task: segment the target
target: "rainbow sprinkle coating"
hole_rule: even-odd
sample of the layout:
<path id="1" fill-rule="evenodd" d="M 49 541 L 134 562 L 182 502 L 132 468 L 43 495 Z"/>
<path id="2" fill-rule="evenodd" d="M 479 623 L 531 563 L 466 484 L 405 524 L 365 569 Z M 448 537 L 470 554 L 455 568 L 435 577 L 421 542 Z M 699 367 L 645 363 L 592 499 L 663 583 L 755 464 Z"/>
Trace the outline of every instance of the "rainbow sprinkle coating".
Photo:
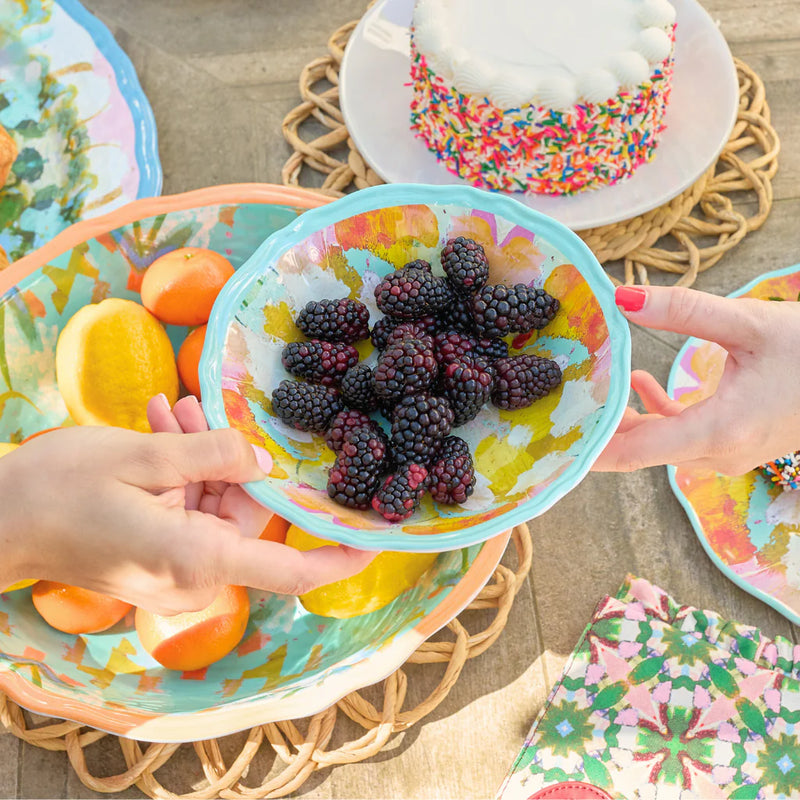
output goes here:
<path id="1" fill-rule="evenodd" d="M 672 52 L 654 71 L 650 78 L 633 91 L 623 90 L 613 98 L 599 103 L 580 103 L 565 111 L 534 105 L 502 110 L 487 98 L 465 95 L 434 72 L 415 45 L 412 29 L 411 46 L 411 128 L 448 170 L 476 187 L 500 191 L 558 195 L 568 195 L 600 185 L 611 185 L 632 174 L 637 167 L 652 159 L 664 126 L 663 119 L 670 95 L 674 58 Z M 674 44 L 674 25 L 670 36 Z"/>
<path id="2" fill-rule="evenodd" d="M 785 456 L 766 463 L 760 466 L 761 473 L 772 482 L 781 486 L 785 489 L 796 489 L 800 488 L 800 452 L 796 451 Z"/>

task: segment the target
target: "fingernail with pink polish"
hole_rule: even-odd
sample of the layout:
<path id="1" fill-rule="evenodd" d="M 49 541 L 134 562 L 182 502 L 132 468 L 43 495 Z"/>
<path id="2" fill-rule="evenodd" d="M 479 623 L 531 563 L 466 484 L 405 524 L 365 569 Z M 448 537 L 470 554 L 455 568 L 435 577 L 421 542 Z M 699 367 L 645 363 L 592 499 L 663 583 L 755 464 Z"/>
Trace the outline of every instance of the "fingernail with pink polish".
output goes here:
<path id="1" fill-rule="evenodd" d="M 646 299 L 646 293 L 644 289 L 638 287 L 620 286 L 615 290 L 615 302 L 623 311 L 632 312 L 640 311 L 643 307 Z"/>
<path id="2" fill-rule="evenodd" d="M 158 393 L 154 398 L 157 402 L 163 406 L 167 411 L 171 410 L 171 406 L 167 397 L 164 393 Z"/>
<path id="3" fill-rule="evenodd" d="M 273 465 L 273 460 L 271 454 L 266 450 L 256 445 L 251 444 L 257 462 L 260 468 L 267 474 L 271 472 Z"/>

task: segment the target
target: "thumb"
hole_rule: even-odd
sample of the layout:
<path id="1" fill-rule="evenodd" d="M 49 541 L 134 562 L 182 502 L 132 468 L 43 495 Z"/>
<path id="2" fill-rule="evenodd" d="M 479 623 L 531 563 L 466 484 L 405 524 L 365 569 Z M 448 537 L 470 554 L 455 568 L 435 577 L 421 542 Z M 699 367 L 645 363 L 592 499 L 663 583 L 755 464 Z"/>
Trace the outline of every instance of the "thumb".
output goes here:
<path id="1" fill-rule="evenodd" d="M 755 323 L 751 303 L 763 301 L 723 297 L 681 287 L 636 286 L 619 286 L 615 292 L 615 302 L 629 321 L 650 328 L 683 334 L 718 343 L 727 350 L 734 350 L 752 339 Z"/>
<path id="2" fill-rule="evenodd" d="M 204 481 L 222 481 L 230 483 L 241 483 L 260 480 L 266 476 L 266 469 L 271 468 L 269 452 L 250 445 L 243 433 L 230 428 L 225 428 L 186 434 L 168 433 L 158 433 L 147 435 L 142 444 L 141 460 L 145 462 L 148 488 L 183 485 Z M 137 474 L 135 482 L 142 486 L 141 476 Z"/>

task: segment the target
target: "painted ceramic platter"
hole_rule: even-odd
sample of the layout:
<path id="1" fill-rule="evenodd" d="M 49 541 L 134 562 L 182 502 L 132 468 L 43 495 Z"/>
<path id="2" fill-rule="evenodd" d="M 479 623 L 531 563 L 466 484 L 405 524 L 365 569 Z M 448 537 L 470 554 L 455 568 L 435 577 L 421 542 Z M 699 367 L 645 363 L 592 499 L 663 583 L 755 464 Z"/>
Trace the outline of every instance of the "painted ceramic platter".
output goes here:
<path id="1" fill-rule="evenodd" d="M 693 470 L 668 466 L 670 484 L 686 511 L 703 547 L 717 567 L 738 586 L 770 605 L 796 624 L 800 624 L 800 490 L 784 490 L 757 471 L 734 477 L 721 475 L 709 470 Z M 714 393 L 722 374 L 726 353 L 719 345 L 691 337 L 679 352 L 670 374 L 667 391 L 674 398 L 689 406 Z M 800 265 L 760 276 L 732 295 L 765 299 L 797 300 L 800 293 Z"/>
<path id="2" fill-rule="evenodd" d="M 44 243 L 76 221 L 111 211 L 134 199 L 161 193 L 161 169 L 158 155 L 156 129 L 151 109 L 140 87 L 133 65 L 104 25 L 74 0 L 0 0 L 0 122 L 14 140 L 19 152 L 5 186 L 0 189 L 0 246 L 12 262 Z"/>
<path id="3" fill-rule="evenodd" d="M 251 616 L 243 639 L 234 652 L 204 670 L 187 674 L 163 669 L 143 650 L 129 618 L 102 634 L 72 636 L 49 628 L 32 606 L 29 588 L 0 594 L 0 689 L 25 708 L 140 740 L 179 742 L 220 736 L 268 722 L 313 715 L 352 691 L 381 680 L 397 669 L 427 638 L 457 615 L 489 580 L 509 540 L 506 531 L 485 543 L 441 553 L 417 583 L 382 609 L 346 620 L 308 614 L 295 597 L 251 591 Z M 254 184 L 216 187 L 175 196 L 139 200 L 102 217 L 79 223 L 0 273 L 0 441 L 17 441 L 38 430 L 61 424 L 67 415 L 55 381 L 54 356 L 58 333 L 76 310 L 110 295 L 135 300 L 142 273 L 160 253 L 186 245 L 208 247 L 224 254 L 237 269 L 271 232 L 293 224 L 309 209 L 330 202 L 318 193 Z"/>
<path id="4" fill-rule="evenodd" d="M 514 198 L 578 231 L 632 218 L 663 204 L 687 189 L 714 163 L 731 133 L 738 109 L 738 79 L 730 51 L 718 27 L 696 0 L 672 0 L 677 12 L 676 53 L 672 95 L 665 119 L 667 128 L 653 160 L 639 168 L 629 179 L 614 185 L 566 197 L 514 194 Z M 340 102 L 346 125 L 360 153 L 380 177 L 391 183 L 464 184 L 463 180 L 447 171 L 409 128 L 411 93 L 409 82 L 409 28 L 414 0 L 379 0 L 366 13 L 350 37 L 340 69 Z"/>

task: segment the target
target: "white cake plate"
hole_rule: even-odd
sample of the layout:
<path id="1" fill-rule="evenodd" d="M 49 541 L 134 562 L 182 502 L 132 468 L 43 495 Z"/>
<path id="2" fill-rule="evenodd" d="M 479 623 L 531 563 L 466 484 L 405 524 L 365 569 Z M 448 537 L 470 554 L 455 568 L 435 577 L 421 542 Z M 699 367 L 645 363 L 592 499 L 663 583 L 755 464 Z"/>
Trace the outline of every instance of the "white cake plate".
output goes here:
<path id="1" fill-rule="evenodd" d="M 672 0 L 677 12 L 676 51 L 672 93 L 665 120 L 667 126 L 653 160 L 621 183 L 565 197 L 513 193 L 512 197 L 578 231 L 632 218 L 664 204 L 687 189 L 715 162 L 728 139 L 736 118 L 738 105 L 738 79 L 729 47 L 715 23 L 695 0 Z M 466 182 L 447 171 L 410 129 L 409 28 L 414 0 L 379 0 L 364 15 L 350 37 L 340 69 L 340 103 L 346 126 L 359 152 L 379 176 L 387 183 L 457 184 Z"/>

